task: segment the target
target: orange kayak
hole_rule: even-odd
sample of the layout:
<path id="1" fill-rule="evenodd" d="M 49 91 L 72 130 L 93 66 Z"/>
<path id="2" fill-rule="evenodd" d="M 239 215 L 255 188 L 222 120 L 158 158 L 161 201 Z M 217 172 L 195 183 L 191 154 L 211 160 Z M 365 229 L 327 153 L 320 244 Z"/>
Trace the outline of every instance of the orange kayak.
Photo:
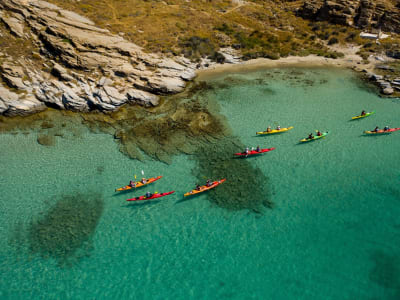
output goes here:
<path id="1" fill-rule="evenodd" d="M 195 189 L 189 192 L 184 194 L 184 196 L 188 196 L 198 194 L 206 191 L 216 187 L 217 186 L 222 183 L 226 181 L 226 179 L 220 179 L 222 180 L 211 182 L 213 183 L 209 186 L 203 185 L 205 186 L 201 186 L 199 190 Z"/>
<path id="2" fill-rule="evenodd" d="M 162 178 L 162 176 L 158 176 L 156 177 L 150 178 L 146 180 L 146 183 L 143 183 L 139 181 L 135 183 L 135 185 L 133 187 L 129 185 L 116 189 L 114 190 L 117 191 L 124 191 L 128 190 L 133 189 L 147 185 L 156 181 Z"/>

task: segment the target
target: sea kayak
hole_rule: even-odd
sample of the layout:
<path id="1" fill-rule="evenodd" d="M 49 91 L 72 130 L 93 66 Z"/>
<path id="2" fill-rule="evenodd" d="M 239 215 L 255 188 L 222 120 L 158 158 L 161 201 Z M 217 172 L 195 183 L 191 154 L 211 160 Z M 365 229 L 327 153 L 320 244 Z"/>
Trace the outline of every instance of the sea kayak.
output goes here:
<path id="1" fill-rule="evenodd" d="M 358 116 L 352 117 L 352 121 L 353 120 L 364 118 L 371 115 L 375 113 L 374 111 L 370 112 L 369 112 L 364 115 L 360 115 Z"/>
<path id="2" fill-rule="evenodd" d="M 377 132 L 373 131 L 365 131 L 366 134 L 384 134 L 389 133 L 400 130 L 400 128 L 391 128 L 387 130 L 378 130 Z"/>
<path id="3" fill-rule="evenodd" d="M 311 139 L 307 138 L 300 140 L 300 142 L 307 142 L 312 141 L 325 137 L 328 133 L 329 132 L 325 132 L 320 136 L 313 136 L 315 137 Z"/>
<path id="4" fill-rule="evenodd" d="M 158 176 L 156 177 L 150 178 L 146 180 L 146 183 L 143 183 L 139 181 L 135 183 L 135 185 L 133 187 L 129 185 L 114 190 L 117 191 L 124 191 L 140 187 L 147 185 L 156 181 L 162 178 L 162 176 Z"/>
<path id="5" fill-rule="evenodd" d="M 226 181 L 226 179 L 220 179 L 222 180 L 212 182 L 211 186 L 205 186 L 207 185 L 201 186 L 199 190 L 195 189 L 189 192 L 184 194 L 184 196 L 188 196 L 198 194 L 206 191 L 216 187 L 217 186 L 222 183 Z"/>
<path id="6" fill-rule="evenodd" d="M 132 201 L 149 200 L 159 198 L 169 195 L 175 192 L 176 191 L 169 191 L 171 192 L 161 193 L 155 193 L 151 196 L 150 197 L 142 196 L 137 197 L 125 200 L 128 201 Z"/>
<path id="7" fill-rule="evenodd" d="M 258 151 L 254 150 L 250 151 L 246 154 L 246 152 L 235 153 L 234 155 L 239 156 L 247 156 L 260 154 L 265 153 L 276 149 L 274 148 L 267 148 L 265 149 L 260 149 L 260 151 Z"/>
<path id="8" fill-rule="evenodd" d="M 266 131 L 256 132 L 257 135 L 262 135 L 273 134 L 285 132 L 294 128 L 292 125 L 291 127 L 285 128 L 281 128 L 280 130 L 274 129 L 276 130 L 272 130 L 269 132 Z"/>

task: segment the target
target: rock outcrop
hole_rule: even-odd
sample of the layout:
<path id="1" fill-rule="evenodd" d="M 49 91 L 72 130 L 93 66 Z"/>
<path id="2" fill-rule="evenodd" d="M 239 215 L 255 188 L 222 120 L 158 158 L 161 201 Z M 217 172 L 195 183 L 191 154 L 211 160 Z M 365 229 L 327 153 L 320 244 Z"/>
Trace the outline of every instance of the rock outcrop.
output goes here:
<path id="1" fill-rule="evenodd" d="M 400 7 L 396 1 L 384 0 L 306 0 L 303 5 L 298 11 L 299 15 L 305 18 L 320 21 L 327 21 L 332 23 L 351 26 L 355 26 L 363 29 L 366 28 L 379 28 L 385 31 L 395 32 L 400 33 Z"/>
<path id="2" fill-rule="evenodd" d="M 108 30 L 96 27 L 93 22 L 72 12 L 64 10 L 52 4 L 43 1 L 15 0 L 0 0 L 0 19 L 11 34 L 19 38 L 31 41 L 38 49 L 40 53 L 35 53 L 42 65 L 39 69 L 36 62 L 25 58 L 5 57 L 0 64 L 1 77 L 5 84 L 0 86 L 0 114 L 13 115 L 32 113 L 43 109 L 47 106 L 80 111 L 98 110 L 103 111 L 112 111 L 129 102 L 148 106 L 157 105 L 160 95 L 177 93 L 183 90 L 186 82 L 195 76 L 195 66 L 185 59 L 179 57 L 179 62 L 172 59 L 146 53 L 138 46 L 117 35 L 111 34 Z M 6 84 L 11 90 L 5 89 Z"/>

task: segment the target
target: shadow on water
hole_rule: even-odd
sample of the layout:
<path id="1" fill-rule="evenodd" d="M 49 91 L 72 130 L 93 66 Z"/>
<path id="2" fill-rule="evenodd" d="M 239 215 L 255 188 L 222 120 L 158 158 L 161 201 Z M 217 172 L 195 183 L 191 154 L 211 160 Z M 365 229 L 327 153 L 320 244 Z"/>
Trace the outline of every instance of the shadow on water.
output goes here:
<path id="1" fill-rule="evenodd" d="M 29 229 L 28 236 L 31 252 L 40 254 L 43 258 L 53 258 L 58 262 L 60 266 L 69 266 L 77 262 L 82 258 L 89 255 L 93 247 L 93 243 L 92 238 L 104 208 L 104 202 L 102 194 L 90 193 L 86 194 L 64 195 L 42 216 L 37 219 L 32 221 Z"/>
<path id="2" fill-rule="evenodd" d="M 113 193 L 112 197 L 115 197 L 128 194 L 136 191 L 136 189 L 129 189 L 131 190 L 115 191 L 114 190 L 114 195 Z"/>
<path id="3" fill-rule="evenodd" d="M 143 202 L 133 201 L 127 204 L 123 205 L 123 207 L 130 208 L 137 208 L 149 206 L 155 205 L 161 202 L 161 200 L 155 200 L 153 201 L 147 201 Z"/>
<path id="4" fill-rule="evenodd" d="M 175 204 L 178 204 L 186 202 L 192 200 L 196 199 L 200 196 L 208 192 L 203 192 L 205 193 L 194 194 L 186 197 L 182 197 L 181 199 L 176 201 Z"/>

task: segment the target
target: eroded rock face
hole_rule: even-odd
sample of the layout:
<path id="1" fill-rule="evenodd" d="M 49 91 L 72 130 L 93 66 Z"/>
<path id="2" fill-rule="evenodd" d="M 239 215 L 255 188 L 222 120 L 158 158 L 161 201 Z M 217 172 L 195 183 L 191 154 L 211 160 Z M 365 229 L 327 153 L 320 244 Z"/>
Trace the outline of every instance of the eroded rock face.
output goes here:
<path id="1" fill-rule="evenodd" d="M 343 25 L 356 26 L 360 28 L 380 28 L 385 31 L 400 32 L 400 11 L 399 6 L 396 6 L 396 1 L 384 0 L 334 0 L 330 1 L 326 0 L 306 0 L 301 8 L 298 12 L 299 15 L 305 18 L 321 21 L 326 21 Z"/>
<path id="2" fill-rule="evenodd" d="M 112 111 L 129 102 L 147 106 L 158 105 L 159 95 L 178 93 L 184 89 L 186 81 L 193 79 L 195 75 L 194 66 L 168 58 L 163 58 L 157 55 L 144 53 L 140 47 L 119 36 L 111 34 L 108 30 L 96 27 L 93 22 L 75 13 L 64 10 L 52 4 L 42 1 L 10 0 L 0 0 L 0 18 L 12 35 L 25 39 L 30 39 L 40 48 L 40 58 L 44 61 L 42 71 L 27 60 L 5 59 L 0 68 L 2 79 L 9 87 L 24 92 L 16 98 L 4 96 L 5 92 L 1 90 L 0 113 L 4 114 L 11 109 L 13 114 L 26 113 L 26 103 L 32 102 L 32 97 L 43 106 L 48 105 L 62 109 L 85 111 L 93 110 Z"/>

